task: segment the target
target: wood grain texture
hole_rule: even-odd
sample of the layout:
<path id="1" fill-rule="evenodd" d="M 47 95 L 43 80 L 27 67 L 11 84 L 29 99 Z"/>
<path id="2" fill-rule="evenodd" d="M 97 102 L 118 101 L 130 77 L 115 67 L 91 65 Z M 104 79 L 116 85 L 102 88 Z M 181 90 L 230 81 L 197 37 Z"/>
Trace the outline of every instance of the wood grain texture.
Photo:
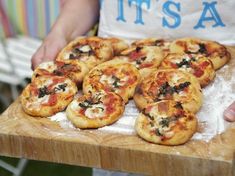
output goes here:
<path id="1" fill-rule="evenodd" d="M 24 113 L 18 99 L 0 116 L 0 155 L 19 157 L 24 157 L 30 159 L 37 160 L 50 161 L 60 163 L 108 169 L 112 170 L 125 171 L 137 173 L 143 173 L 147 175 L 172 176 L 216 176 L 230 176 L 235 175 L 235 123 L 231 123 L 231 127 L 221 134 L 216 136 L 208 142 L 196 140 L 191 140 L 187 143 L 183 145 L 171 147 L 152 144 L 146 142 L 135 135 L 113 134 L 102 132 L 95 130 L 86 130 L 62 129 L 57 123 L 45 118 L 34 118 L 29 116 Z M 235 48 L 229 48 L 232 54 L 232 59 L 229 64 L 230 69 L 235 69 Z M 230 75 L 225 72 L 225 77 Z"/>

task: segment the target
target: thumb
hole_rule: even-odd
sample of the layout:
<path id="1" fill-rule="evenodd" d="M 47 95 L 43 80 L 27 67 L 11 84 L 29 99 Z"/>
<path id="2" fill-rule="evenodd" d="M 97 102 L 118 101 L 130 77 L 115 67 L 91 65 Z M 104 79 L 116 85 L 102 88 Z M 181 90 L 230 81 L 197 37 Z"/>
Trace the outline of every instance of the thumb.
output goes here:
<path id="1" fill-rule="evenodd" d="M 224 112 L 224 119 L 230 122 L 234 122 L 235 120 L 235 100 Z"/>

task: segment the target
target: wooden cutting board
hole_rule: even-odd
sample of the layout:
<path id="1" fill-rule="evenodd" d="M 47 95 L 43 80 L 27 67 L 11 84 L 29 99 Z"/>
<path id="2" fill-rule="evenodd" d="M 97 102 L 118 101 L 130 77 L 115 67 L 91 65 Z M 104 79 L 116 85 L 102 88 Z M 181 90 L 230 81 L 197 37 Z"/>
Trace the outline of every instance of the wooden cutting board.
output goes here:
<path id="1" fill-rule="evenodd" d="M 114 134 L 93 130 L 63 129 L 57 123 L 45 118 L 34 118 L 29 116 L 24 113 L 18 99 L 0 116 L 0 155 L 16 157 L 24 157 L 30 159 L 47 161 L 99 168 L 137 173 L 142 173 L 147 175 L 172 176 L 212 176 L 216 175 L 221 176 L 230 176 L 235 175 L 235 123 L 231 123 L 231 127 L 221 134 L 216 136 L 208 142 L 197 140 L 191 140 L 184 145 L 171 147 L 152 144 L 144 141 L 135 135 Z M 235 69 L 235 47 L 228 47 L 232 55 L 232 59 L 229 64 L 229 68 Z"/>

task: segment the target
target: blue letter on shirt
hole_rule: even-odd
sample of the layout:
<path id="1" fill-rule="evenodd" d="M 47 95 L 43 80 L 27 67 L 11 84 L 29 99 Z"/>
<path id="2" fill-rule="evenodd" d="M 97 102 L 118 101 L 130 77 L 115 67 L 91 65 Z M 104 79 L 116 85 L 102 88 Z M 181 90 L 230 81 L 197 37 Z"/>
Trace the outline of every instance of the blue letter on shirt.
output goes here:
<path id="1" fill-rule="evenodd" d="M 176 6 L 177 11 L 180 12 L 180 3 L 176 3 L 171 1 L 168 1 L 164 3 L 163 8 L 163 12 L 170 17 L 174 19 L 175 23 L 174 21 L 174 24 L 170 24 L 164 16 L 163 20 L 163 24 L 162 22 L 163 27 L 173 28 L 177 28 L 181 23 L 181 18 L 179 14 L 171 10 L 170 7 L 172 4 L 175 8 Z"/>
<path id="2" fill-rule="evenodd" d="M 215 24 L 211 26 L 213 27 L 217 27 L 218 26 L 225 27 L 225 25 L 222 21 L 215 7 L 215 5 L 218 3 L 214 1 L 214 2 L 209 3 L 207 2 L 203 2 L 204 8 L 201 16 L 199 20 L 197 25 L 193 27 L 195 28 L 193 29 L 204 28 L 205 28 L 205 24 L 204 26 L 203 23 L 205 21 L 215 21 Z M 206 13 L 209 11 L 211 15 L 211 17 L 206 17 Z"/>
<path id="3" fill-rule="evenodd" d="M 136 17 L 135 24 L 140 24 L 144 25 L 144 23 L 142 17 L 142 4 L 145 3 L 146 3 L 148 9 L 150 8 L 150 4 L 151 0 L 128 0 L 129 5 L 130 7 L 133 1 L 136 3 Z"/>
<path id="4" fill-rule="evenodd" d="M 118 0 L 118 17 L 116 19 L 117 21 L 121 21 L 126 22 L 125 18 L 124 17 L 124 11 L 123 0 Z"/>

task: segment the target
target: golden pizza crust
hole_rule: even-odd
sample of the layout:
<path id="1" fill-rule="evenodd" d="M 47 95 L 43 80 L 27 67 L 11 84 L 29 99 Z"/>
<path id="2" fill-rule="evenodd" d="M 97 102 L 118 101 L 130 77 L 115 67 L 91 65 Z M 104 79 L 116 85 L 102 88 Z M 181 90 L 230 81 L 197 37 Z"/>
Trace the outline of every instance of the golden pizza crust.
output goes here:
<path id="1" fill-rule="evenodd" d="M 195 115 L 183 109 L 183 107 L 178 103 L 174 101 L 168 100 L 163 100 L 165 101 L 160 101 L 149 105 L 143 110 L 137 118 L 135 124 L 135 130 L 139 136 L 147 141 L 152 142 L 157 144 L 168 145 L 178 145 L 183 144 L 189 140 L 197 130 L 197 120 Z"/>
<path id="2" fill-rule="evenodd" d="M 99 128 L 104 126 L 109 125 L 117 121 L 122 115 L 124 111 L 125 107 L 124 101 L 123 100 L 119 95 L 112 92 L 111 92 L 99 91 L 101 92 L 96 92 L 92 94 L 88 94 L 78 98 L 72 101 L 66 110 L 66 114 L 68 118 L 73 124 L 75 126 L 79 128 L 85 129 L 88 128 Z"/>
<path id="3" fill-rule="evenodd" d="M 183 39 L 178 39 L 171 43 L 170 48 L 170 52 L 173 53 L 186 53 L 203 55 L 204 56 L 209 57 L 209 58 L 212 62 L 215 69 L 216 70 L 220 68 L 226 64 L 231 58 L 231 54 L 229 52 L 226 48 L 226 47 L 221 44 L 217 43 L 219 42 L 204 40 L 196 38 L 181 38 Z"/>
<path id="4" fill-rule="evenodd" d="M 195 113 L 199 110 L 202 104 L 202 100 L 203 98 L 200 85 L 197 79 L 191 74 L 187 72 L 176 69 L 161 69 L 153 72 L 149 77 L 144 79 L 139 85 L 136 89 L 136 91 L 133 98 L 137 107 L 141 110 L 145 108 L 149 103 L 157 102 L 163 100 L 174 100 L 181 103 L 184 108 L 189 111 Z"/>
<path id="5" fill-rule="evenodd" d="M 137 69 L 131 64 L 125 61 L 118 59 L 113 59 L 115 60 L 108 61 L 104 63 L 99 65 L 91 70 L 85 77 L 83 83 L 83 93 L 86 94 L 90 92 L 94 92 L 100 90 L 102 90 L 114 92 L 118 94 L 123 98 L 125 102 L 128 102 L 128 99 L 133 97 L 134 92 L 136 87 L 140 80 L 140 75 Z"/>
<path id="6" fill-rule="evenodd" d="M 173 54 L 169 54 L 165 57 L 160 66 L 160 68 L 171 69 L 178 69 L 189 72 L 190 73 L 194 75 L 198 80 L 202 88 L 206 86 L 211 82 L 212 82 L 215 76 L 215 70 L 214 70 L 212 62 L 206 57 L 192 54 L 180 53 L 171 53 Z"/>
<path id="7" fill-rule="evenodd" d="M 74 96 L 77 92 L 77 89 L 76 84 L 69 79 L 64 77 L 54 76 L 40 76 L 42 77 L 35 78 L 33 82 L 27 85 L 25 89 L 23 91 L 20 97 L 21 104 L 23 108 L 24 111 L 28 114 L 32 116 L 44 117 L 48 117 L 53 115 L 58 112 L 63 111 L 72 100 Z"/>
<path id="8" fill-rule="evenodd" d="M 56 60 L 60 60 L 77 59 L 83 61 L 87 66 L 90 69 L 101 63 L 111 59 L 113 56 L 113 50 L 110 41 L 104 39 L 99 37 L 79 37 L 71 42 L 59 53 L 57 58 L 56 59 Z"/>
<path id="9" fill-rule="evenodd" d="M 64 76 L 69 78 L 73 81 L 79 86 L 81 86 L 81 84 L 85 75 L 88 73 L 88 69 L 85 63 L 81 61 L 77 60 L 65 60 L 61 61 L 51 61 L 42 63 L 34 70 L 32 78 L 32 81 L 36 78 L 40 76 Z"/>

